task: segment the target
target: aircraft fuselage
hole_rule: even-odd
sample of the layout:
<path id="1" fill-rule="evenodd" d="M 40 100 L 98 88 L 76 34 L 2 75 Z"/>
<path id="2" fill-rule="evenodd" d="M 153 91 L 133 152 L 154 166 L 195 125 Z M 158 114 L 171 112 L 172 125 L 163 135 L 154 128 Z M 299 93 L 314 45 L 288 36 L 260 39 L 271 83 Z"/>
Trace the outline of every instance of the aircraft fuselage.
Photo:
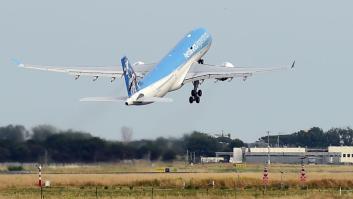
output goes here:
<path id="1" fill-rule="evenodd" d="M 125 105 L 141 105 L 153 103 L 154 102 L 138 102 L 138 98 L 142 96 L 150 98 L 155 97 L 161 97 L 165 96 L 168 92 L 180 89 L 182 87 L 184 79 L 193 63 L 197 62 L 199 60 L 206 54 L 210 47 L 212 42 L 212 38 L 210 34 L 203 28 L 199 28 L 194 30 L 189 33 L 180 41 L 177 44 L 149 73 L 147 73 L 145 77 L 138 82 L 139 86 L 139 91 L 135 93 L 130 97 L 126 100 Z"/>

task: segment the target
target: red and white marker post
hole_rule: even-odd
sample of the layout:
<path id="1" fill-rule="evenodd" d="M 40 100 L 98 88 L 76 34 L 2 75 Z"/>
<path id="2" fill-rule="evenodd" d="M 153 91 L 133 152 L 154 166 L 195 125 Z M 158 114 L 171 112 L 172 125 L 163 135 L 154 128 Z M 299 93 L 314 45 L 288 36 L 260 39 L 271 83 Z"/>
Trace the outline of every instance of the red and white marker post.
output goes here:
<path id="1" fill-rule="evenodd" d="M 41 187 L 42 187 L 42 180 L 41 176 L 42 172 L 41 174 L 42 166 L 40 164 L 37 166 L 38 170 L 39 177 L 38 180 L 38 186 Z"/>
<path id="2" fill-rule="evenodd" d="M 264 169 L 263 176 L 263 183 L 266 191 L 267 187 L 267 186 L 269 182 L 269 180 L 268 169 L 267 164 Z"/>
<path id="3" fill-rule="evenodd" d="M 304 186 L 304 184 L 306 181 L 306 174 L 304 165 L 303 162 L 301 166 L 300 177 L 300 181 Z"/>
<path id="4" fill-rule="evenodd" d="M 44 199 L 43 195 L 43 191 L 42 176 L 41 178 L 42 172 L 42 166 L 40 163 L 38 166 L 37 164 L 38 172 L 38 186 L 40 187 L 40 191 L 41 199 Z"/>

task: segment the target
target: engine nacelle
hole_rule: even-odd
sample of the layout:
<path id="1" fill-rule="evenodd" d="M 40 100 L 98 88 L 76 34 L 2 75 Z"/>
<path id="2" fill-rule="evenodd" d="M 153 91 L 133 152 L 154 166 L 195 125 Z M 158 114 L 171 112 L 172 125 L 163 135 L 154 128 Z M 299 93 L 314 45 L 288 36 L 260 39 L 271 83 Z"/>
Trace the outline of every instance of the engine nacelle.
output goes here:
<path id="1" fill-rule="evenodd" d="M 225 62 L 222 64 L 224 67 L 228 67 L 231 68 L 236 67 L 230 62 Z M 219 81 L 233 80 L 232 79 L 232 78 L 215 78 Z"/>
<path id="2" fill-rule="evenodd" d="M 216 80 L 221 81 L 225 81 L 229 79 L 230 78 L 216 78 Z"/>
<path id="3" fill-rule="evenodd" d="M 225 67 L 232 67 L 230 68 L 236 67 L 230 62 L 224 62 L 222 65 Z"/>
<path id="4" fill-rule="evenodd" d="M 138 61 L 134 63 L 133 66 L 141 65 L 145 64 L 145 63 L 141 61 Z"/>

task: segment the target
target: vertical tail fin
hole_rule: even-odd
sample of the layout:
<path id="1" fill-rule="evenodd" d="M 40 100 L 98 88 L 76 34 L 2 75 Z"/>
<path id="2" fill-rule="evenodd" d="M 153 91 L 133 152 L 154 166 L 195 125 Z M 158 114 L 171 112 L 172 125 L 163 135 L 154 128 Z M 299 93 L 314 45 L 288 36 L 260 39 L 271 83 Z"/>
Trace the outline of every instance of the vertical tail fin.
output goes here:
<path id="1" fill-rule="evenodd" d="M 137 77 L 127 57 L 125 55 L 121 60 L 123 72 L 124 72 L 124 76 L 126 85 L 127 91 L 129 97 L 135 93 L 139 90 L 137 82 Z"/>

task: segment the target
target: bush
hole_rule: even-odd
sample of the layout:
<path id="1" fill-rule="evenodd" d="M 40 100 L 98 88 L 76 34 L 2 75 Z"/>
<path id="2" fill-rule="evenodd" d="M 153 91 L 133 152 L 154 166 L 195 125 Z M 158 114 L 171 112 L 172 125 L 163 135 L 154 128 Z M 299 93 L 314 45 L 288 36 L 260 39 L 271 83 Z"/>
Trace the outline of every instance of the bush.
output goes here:
<path id="1" fill-rule="evenodd" d="M 21 166 L 9 166 L 7 167 L 8 171 L 22 171 L 25 169 Z"/>

